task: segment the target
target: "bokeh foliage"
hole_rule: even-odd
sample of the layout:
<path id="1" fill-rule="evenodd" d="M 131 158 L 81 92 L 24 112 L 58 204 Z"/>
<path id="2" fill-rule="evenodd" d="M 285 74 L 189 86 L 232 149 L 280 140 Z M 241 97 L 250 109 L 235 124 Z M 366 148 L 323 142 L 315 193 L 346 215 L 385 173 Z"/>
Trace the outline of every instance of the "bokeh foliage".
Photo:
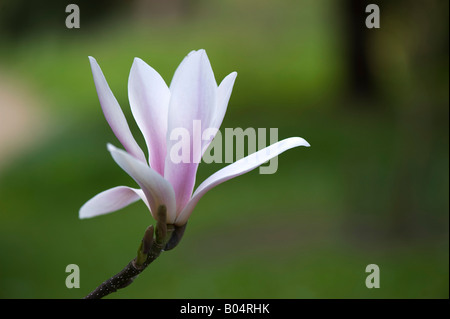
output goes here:
<path id="1" fill-rule="evenodd" d="M 303 136 L 313 147 L 293 149 L 279 156 L 279 168 L 275 175 L 259 175 L 257 170 L 218 186 L 198 202 L 180 247 L 164 254 L 129 287 L 109 298 L 448 298 L 448 211 L 449 207 L 448 70 L 448 1 L 380 1 L 383 25 L 377 30 L 365 30 L 366 57 L 370 67 L 371 88 L 362 94 L 354 86 L 349 55 L 348 8 L 343 1 L 268 1 L 199 1 L 177 1 L 165 6 L 153 1 L 135 1 L 124 4 L 117 1 L 107 15 L 96 16 L 81 2 L 81 29 L 69 30 L 64 27 L 65 11 L 56 10 L 50 15 L 55 22 L 37 29 L 44 22 L 35 15 L 30 26 L 16 36 L 0 32 L 0 72 L 13 73 L 40 92 L 43 100 L 42 111 L 51 115 L 50 133 L 36 142 L 0 172 L 0 298 L 80 298 L 132 260 L 144 231 L 153 220 L 142 202 L 113 214 L 89 220 L 78 220 L 78 207 L 98 192 L 117 185 L 135 186 L 133 182 L 114 162 L 106 150 L 107 141 L 120 146 L 103 117 L 93 83 L 87 56 L 95 56 L 128 119 L 137 140 L 144 143 L 130 113 L 127 96 L 127 77 L 134 57 L 140 57 L 154 67 L 169 84 L 176 66 L 190 50 L 205 48 L 218 81 L 233 70 L 239 73 L 222 127 L 279 127 L 279 138 Z M 65 266 L 74 262 L 81 267 L 81 289 L 65 288 Z M 381 267 L 381 289 L 365 288 L 365 266 L 374 262 Z M 197 185 L 224 164 L 201 164 L 197 177 Z M 85 11 L 94 15 L 85 26 L 83 18 Z M 41 6 L 55 9 L 51 0 Z"/>

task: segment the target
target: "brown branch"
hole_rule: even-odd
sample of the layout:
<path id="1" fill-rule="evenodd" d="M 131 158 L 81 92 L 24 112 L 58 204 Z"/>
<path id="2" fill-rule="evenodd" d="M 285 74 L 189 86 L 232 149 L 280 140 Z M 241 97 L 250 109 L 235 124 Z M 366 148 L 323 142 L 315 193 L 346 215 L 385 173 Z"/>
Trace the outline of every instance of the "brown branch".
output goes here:
<path id="1" fill-rule="evenodd" d="M 138 250 L 137 257 L 130 261 L 124 269 L 109 279 L 105 281 L 83 299 L 100 299 L 118 290 L 126 287 L 132 283 L 134 279 L 156 259 L 159 257 L 162 251 L 173 249 L 180 241 L 186 227 L 186 224 L 180 227 L 166 224 L 166 206 L 160 206 L 158 210 L 158 222 L 157 220 L 155 239 L 153 237 L 153 226 L 149 226 L 146 231 Z"/>
<path id="2" fill-rule="evenodd" d="M 154 242 L 146 259 L 142 266 L 138 266 L 136 263 L 136 258 L 131 261 L 126 267 L 114 276 L 104 282 L 88 295 L 83 299 L 99 299 L 112 293 L 117 291 L 119 289 L 124 288 L 131 284 L 136 277 L 149 265 L 157 258 L 159 257 L 162 250 L 163 246 L 158 244 Z"/>

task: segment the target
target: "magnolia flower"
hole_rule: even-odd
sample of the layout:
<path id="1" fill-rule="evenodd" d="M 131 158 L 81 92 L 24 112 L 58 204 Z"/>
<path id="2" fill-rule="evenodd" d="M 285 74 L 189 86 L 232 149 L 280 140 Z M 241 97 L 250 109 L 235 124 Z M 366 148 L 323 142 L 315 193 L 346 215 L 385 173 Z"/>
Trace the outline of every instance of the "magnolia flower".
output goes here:
<path id="1" fill-rule="evenodd" d="M 165 205 L 167 210 L 167 223 L 179 226 L 185 225 L 194 208 L 202 196 L 211 189 L 225 181 L 250 171 L 290 148 L 309 145 L 303 138 L 297 137 L 287 138 L 237 161 L 216 172 L 208 178 L 193 192 L 198 164 L 203 154 L 213 138 L 202 142 L 201 147 L 194 147 L 192 142 L 189 147 L 191 161 L 176 163 L 170 159 L 169 150 L 177 143 L 170 138 L 170 131 L 181 127 L 189 132 L 191 137 L 195 134 L 193 121 L 201 121 L 203 127 L 218 130 L 224 117 L 237 73 L 231 73 L 217 86 L 211 66 L 205 51 L 200 50 L 189 53 L 177 68 L 169 88 L 155 70 L 139 58 L 135 58 L 130 72 L 128 84 L 129 100 L 133 116 L 144 137 L 148 150 L 148 160 L 133 137 L 123 113 L 95 59 L 89 57 L 97 92 L 104 115 L 115 135 L 124 147 L 125 151 L 108 144 L 108 149 L 116 163 L 137 182 L 140 189 L 123 186 L 114 187 L 95 196 L 82 206 L 79 213 L 80 218 L 88 218 L 116 211 L 140 199 L 146 204 L 155 219 L 160 205 Z"/>

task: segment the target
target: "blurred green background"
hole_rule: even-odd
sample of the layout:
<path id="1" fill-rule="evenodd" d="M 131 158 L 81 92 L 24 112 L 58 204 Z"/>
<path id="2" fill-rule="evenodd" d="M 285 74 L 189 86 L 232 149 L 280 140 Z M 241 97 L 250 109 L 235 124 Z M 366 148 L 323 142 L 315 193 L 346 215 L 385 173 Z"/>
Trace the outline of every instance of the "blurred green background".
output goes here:
<path id="1" fill-rule="evenodd" d="M 278 170 L 274 175 L 259 175 L 258 169 L 218 186 L 203 197 L 195 209 L 182 242 L 175 250 L 165 253 L 130 286 L 107 298 L 449 298 L 449 116 L 448 0 L 376 1 L 381 11 L 381 29 L 367 29 L 364 25 L 366 1 L 351 0 L 145 1 L 73 1 L 80 6 L 81 29 L 67 29 L 65 8 L 71 1 L 42 1 L 38 2 L 2 0 L 0 6 L 0 298 L 81 298 L 132 260 L 146 227 L 154 222 L 142 201 L 115 213 L 88 220 L 78 220 L 78 211 L 82 204 L 100 191 L 119 185 L 136 185 L 114 162 L 105 148 L 107 142 L 120 146 L 104 118 L 97 97 L 87 56 L 96 57 L 141 146 L 144 142 L 131 116 L 127 95 L 128 74 L 134 57 L 143 58 L 169 83 L 176 68 L 188 51 L 203 48 L 207 51 L 218 82 L 231 71 L 238 71 L 238 76 L 222 127 L 279 128 L 279 139 L 298 135 L 311 142 L 312 148 L 297 148 L 280 155 Z M 380 289 L 366 289 L 366 265 L 374 263 L 381 267 Z M 66 264 L 80 265 L 80 289 L 66 289 Z M 197 185 L 224 164 L 202 164 L 198 170 Z"/>

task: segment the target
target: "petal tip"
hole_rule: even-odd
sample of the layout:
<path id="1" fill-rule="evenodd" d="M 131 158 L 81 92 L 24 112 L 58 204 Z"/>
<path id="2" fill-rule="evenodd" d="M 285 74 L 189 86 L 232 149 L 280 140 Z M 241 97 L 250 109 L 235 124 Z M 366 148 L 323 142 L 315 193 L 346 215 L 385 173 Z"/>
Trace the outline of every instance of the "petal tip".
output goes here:
<path id="1" fill-rule="evenodd" d="M 297 140 L 297 144 L 299 144 L 296 146 L 303 146 L 308 147 L 312 146 L 305 140 L 306 139 L 299 137 L 294 138 Z"/>
<path id="2" fill-rule="evenodd" d="M 79 211 L 79 219 L 86 219 L 91 217 L 93 217 L 89 215 L 84 208 L 84 205 Z"/>
<path id="3" fill-rule="evenodd" d="M 116 147 L 109 143 L 107 143 L 107 150 L 110 152 L 116 151 L 117 149 Z"/>
<path id="4" fill-rule="evenodd" d="M 138 57 L 134 57 L 132 67 L 136 64 L 140 64 L 145 63 L 142 59 Z"/>
<path id="5" fill-rule="evenodd" d="M 237 72 L 235 71 L 232 72 L 225 77 L 228 78 L 232 80 L 234 85 L 234 82 L 237 76 Z"/>
<path id="6" fill-rule="evenodd" d="M 192 50 L 192 51 L 188 53 L 186 57 L 193 58 L 195 56 L 201 58 L 203 57 L 207 57 L 206 51 L 204 49 L 201 49 L 197 50 Z"/>
<path id="7" fill-rule="evenodd" d="M 88 58 L 90 62 L 91 65 L 96 65 L 98 64 L 95 58 L 91 56 L 88 56 Z"/>
<path id="8" fill-rule="evenodd" d="M 206 53 L 205 49 L 199 49 L 197 50 L 191 51 L 194 52 L 197 54 L 206 54 Z"/>

